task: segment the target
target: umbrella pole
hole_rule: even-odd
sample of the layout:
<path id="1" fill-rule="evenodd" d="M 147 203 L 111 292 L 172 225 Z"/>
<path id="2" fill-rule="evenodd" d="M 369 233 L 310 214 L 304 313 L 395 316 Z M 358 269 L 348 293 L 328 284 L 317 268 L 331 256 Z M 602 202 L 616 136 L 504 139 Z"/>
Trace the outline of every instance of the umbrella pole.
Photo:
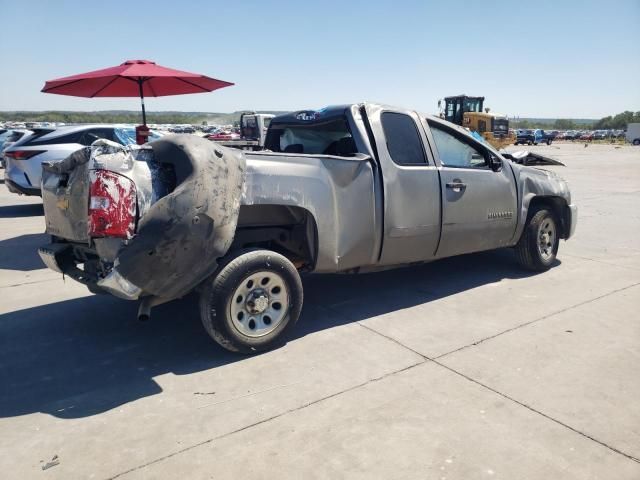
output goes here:
<path id="1" fill-rule="evenodd" d="M 142 79 L 139 79 L 138 82 L 139 88 L 139 92 L 141 100 L 142 111 L 143 125 L 146 125 L 146 114 L 144 101 Z"/>

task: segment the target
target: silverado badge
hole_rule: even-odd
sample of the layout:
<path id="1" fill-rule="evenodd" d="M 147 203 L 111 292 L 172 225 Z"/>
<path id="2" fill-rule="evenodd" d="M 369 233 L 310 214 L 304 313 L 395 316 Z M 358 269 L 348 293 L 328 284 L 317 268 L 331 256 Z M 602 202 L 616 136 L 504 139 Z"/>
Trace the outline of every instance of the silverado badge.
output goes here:
<path id="1" fill-rule="evenodd" d="M 513 217 L 513 212 L 509 211 L 489 211 L 488 214 L 488 219 L 509 219 Z"/>

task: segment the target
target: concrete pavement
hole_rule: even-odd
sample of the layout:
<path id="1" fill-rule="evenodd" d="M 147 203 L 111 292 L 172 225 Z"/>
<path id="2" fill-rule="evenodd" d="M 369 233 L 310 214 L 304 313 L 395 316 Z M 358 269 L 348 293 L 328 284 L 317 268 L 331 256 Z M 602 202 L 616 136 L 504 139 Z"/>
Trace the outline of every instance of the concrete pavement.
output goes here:
<path id="1" fill-rule="evenodd" d="M 637 321 L 640 293 L 640 148 L 554 144 L 536 148 L 568 164 L 552 168 L 568 180 L 580 212 L 576 237 L 561 244 L 558 264 L 548 273 L 533 276 L 517 268 L 511 251 L 489 252 L 441 261 L 425 266 L 360 276 L 318 276 L 305 279 L 305 307 L 295 337 L 283 348 L 254 357 L 240 357 L 221 350 L 204 334 L 192 297 L 157 308 L 148 324 L 135 321 L 136 305 L 107 296 L 93 296 L 82 286 L 41 267 L 34 248 L 47 240 L 39 200 L 12 195 L 0 184 L 0 474 L 1 478 L 161 478 L 369 478 L 640 479 L 640 325 Z M 42 466 L 56 456 L 59 464 L 42 471 Z"/>

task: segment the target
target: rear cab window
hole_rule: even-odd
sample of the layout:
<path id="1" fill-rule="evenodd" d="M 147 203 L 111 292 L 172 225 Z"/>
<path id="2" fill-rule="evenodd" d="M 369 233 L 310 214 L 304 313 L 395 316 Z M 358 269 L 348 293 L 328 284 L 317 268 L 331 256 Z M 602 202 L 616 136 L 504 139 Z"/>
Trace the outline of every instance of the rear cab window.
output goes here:
<path id="1" fill-rule="evenodd" d="M 265 149 L 275 152 L 306 154 L 344 156 L 352 156 L 358 153 L 344 108 L 338 108 L 334 107 L 317 111 L 302 111 L 275 117 L 271 121 L 265 142 Z"/>
<path id="2" fill-rule="evenodd" d="M 428 164 L 423 145 L 416 123 L 412 117 L 403 113 L 389 112 L 383 112 L 381 116 L 381 123 L 389 154 L 393 162 L 399 165 L 416 166 L 414 165 L 423 166 Z"/>

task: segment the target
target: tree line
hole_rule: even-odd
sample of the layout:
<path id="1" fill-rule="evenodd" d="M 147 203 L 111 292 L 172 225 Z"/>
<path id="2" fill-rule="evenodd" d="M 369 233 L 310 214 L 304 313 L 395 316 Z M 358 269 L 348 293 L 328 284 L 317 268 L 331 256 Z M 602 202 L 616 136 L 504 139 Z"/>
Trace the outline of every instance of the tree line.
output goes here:
<path id="1" fill-rule="evenodd" d="M 79 123 L 121 123 L 136 124 L 141 123 L 141 114 L 137 112 L 78 112 L 56 111 L 31 112 L 27 111 L 17 111 L 13 112 L 0 112 L 0 121 L 36 122 Z M 587 129 L 591 130 L 608 129 L 626 129 L 627 123 L 640 123 L 640 112 L 625 111 L 616 115 L 604 117 L 591 124 L 585 123 L 578 123 L 570 119 L 557 119 L 553 122 L 544 122 L 526 119 L 512 120 L 510 127 L 528 129 L 539 128 L 549 130 L 576 130 Z M 147 122 L 151 124 L 191 124 L 210 123 L 229 124 L 238 123 L 239 113 L 221 114 L 184 114 L 173 112 L 147 113 Z"/>
<path id="2" fill-rule="evenodd" d="M 543 122 L 524 119 L 510 122 L 513 128 L 532 129 L 538 128 L 548 130 L 615 130 L 626 129 L 629 123 L 640 123 L 640 112 L 625 111 L 616 115 L 604 117 L 592 123 L 578 123 L 570 119 L 557 119 L 553 122 Z"/>
<path id="3" fill-rule="evenodd" d="M 31 122 L 82 123 L 118 123 L 137 124 L 142 122 L 141 113 L 133 112 L 68 112 L 54 111 L 32 112 L 0 112 L 0 121 Z M 147 123 L 168 124 L 186 124 L 199 123 L 199 117 L 191 115 L 175 113 L 147 113 Z"/>

